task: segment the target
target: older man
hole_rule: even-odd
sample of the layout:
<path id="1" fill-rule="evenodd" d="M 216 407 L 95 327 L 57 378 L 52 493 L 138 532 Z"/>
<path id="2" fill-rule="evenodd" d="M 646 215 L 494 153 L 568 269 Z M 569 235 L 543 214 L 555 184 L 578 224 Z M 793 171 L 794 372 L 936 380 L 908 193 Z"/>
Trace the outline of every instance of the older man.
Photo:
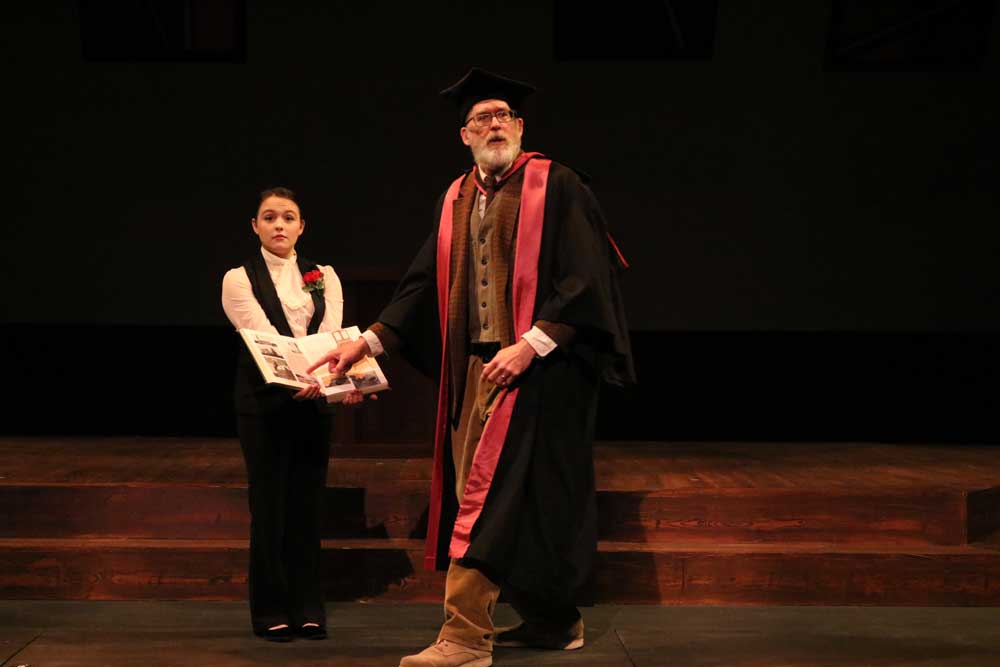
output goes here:
<path id="1" fill-rule="evenodd" d="M 440 367 L 435 454 L 425 565 L 446 568 L 445 619 L 436 642 L 419 654 L 403 658 L 399 667 L 483 667 L 491 664 L 493 644 L 573 650 L 584 645 L 584 626 L 573 593 L 587 577 L 597 544 L 592 439 L 600 381 L 622 385 L 634 379 L 617 275 L 623 262 L 610 237 L 595 197 L 576 172 L 537 153 L 525 153 L 520 146 L 525 123 L 517 109 L 534 87 L 475 67 L 442 94 L 458 108 L 461 141 L 471 149 L 475 165 L 448 188 L 437 204 L 434 228 L 381 315 L 356 343 L 331 352 L 324 361 L 341 373 L 365 354 L 399 351 L 421 367 Z M 491 615 L 501 589 L 524 622 L 495 634 Z"/>

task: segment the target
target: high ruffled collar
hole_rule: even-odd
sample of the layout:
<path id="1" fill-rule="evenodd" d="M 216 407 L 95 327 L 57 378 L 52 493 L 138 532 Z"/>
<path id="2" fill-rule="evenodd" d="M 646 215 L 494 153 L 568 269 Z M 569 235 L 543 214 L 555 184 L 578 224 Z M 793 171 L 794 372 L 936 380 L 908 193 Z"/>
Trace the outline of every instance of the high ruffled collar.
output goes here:
<path id="1" fill-rule="evenodd" d="M 303 280 L 297 264 L 297 255 L 293 249 L 290 258 L 283 258 L 274 254 L 262 246 L 261 252 L 275 285 L 276 291 L 281 302 L 290 309 L 298 309 L 306 307 L 312 302 L 311 294 L 302 290 Z"/>
<path id="2" fill-rule="evenodd" d="M 283 258 L 269 251 L 261 245 L 261 252 L 265 261 L 269 267 L 281 268 L 289 264 L 295 265 L 297 262 L 297 255 L 294 250 L 292 252 L 289 258 Z"/>

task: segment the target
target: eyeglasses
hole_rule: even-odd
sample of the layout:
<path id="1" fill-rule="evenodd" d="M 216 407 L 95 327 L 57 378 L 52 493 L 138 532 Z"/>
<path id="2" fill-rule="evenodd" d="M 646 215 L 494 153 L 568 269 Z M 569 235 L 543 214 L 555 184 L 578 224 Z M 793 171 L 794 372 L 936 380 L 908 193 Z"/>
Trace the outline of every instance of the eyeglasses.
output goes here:
<path id="1" fill-rule="evenodd" d="M 501 109 L 493 112 L 484 112 L 473 115 L 466 119 L 465 124 L 471 123 L 478 128 L 484 128 L 490 126 L 494 117 L 502 124 L 505 124 L 517 117 L 517 111 L 506 109 Z"/>

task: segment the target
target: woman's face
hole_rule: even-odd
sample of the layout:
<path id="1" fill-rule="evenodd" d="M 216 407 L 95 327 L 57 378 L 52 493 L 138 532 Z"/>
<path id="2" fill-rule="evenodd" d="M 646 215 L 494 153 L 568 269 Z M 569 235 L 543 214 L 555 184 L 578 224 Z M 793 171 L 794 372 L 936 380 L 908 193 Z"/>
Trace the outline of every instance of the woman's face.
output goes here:
<path id="1" fill-rule="evenodd" d="M 258 236 L 263 247 L 270 252 L 284 258 L 290 257 L 297 241 L 304 229 L 304 220 L 301 219 L 298 204 L 288 199 L 276 196 L 271 196 L 261 202 L 256 218 L 252 220 L 253 230 Z"/>

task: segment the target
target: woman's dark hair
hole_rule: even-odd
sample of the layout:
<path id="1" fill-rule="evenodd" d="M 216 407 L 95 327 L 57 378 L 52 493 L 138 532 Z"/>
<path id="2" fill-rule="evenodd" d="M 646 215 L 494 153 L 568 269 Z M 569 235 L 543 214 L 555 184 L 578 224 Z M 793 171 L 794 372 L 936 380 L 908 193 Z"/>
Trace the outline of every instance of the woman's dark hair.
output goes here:
<path id="1" fill-rule="evenodd" d="M 268 198 L 273 196 L 283 198 L 292 201 L 299 206 L 301 214 L 301 205 L 295 193 L 289 188 L 279 186 L 265 189 L 259 194 L 258 206 Z"/>

